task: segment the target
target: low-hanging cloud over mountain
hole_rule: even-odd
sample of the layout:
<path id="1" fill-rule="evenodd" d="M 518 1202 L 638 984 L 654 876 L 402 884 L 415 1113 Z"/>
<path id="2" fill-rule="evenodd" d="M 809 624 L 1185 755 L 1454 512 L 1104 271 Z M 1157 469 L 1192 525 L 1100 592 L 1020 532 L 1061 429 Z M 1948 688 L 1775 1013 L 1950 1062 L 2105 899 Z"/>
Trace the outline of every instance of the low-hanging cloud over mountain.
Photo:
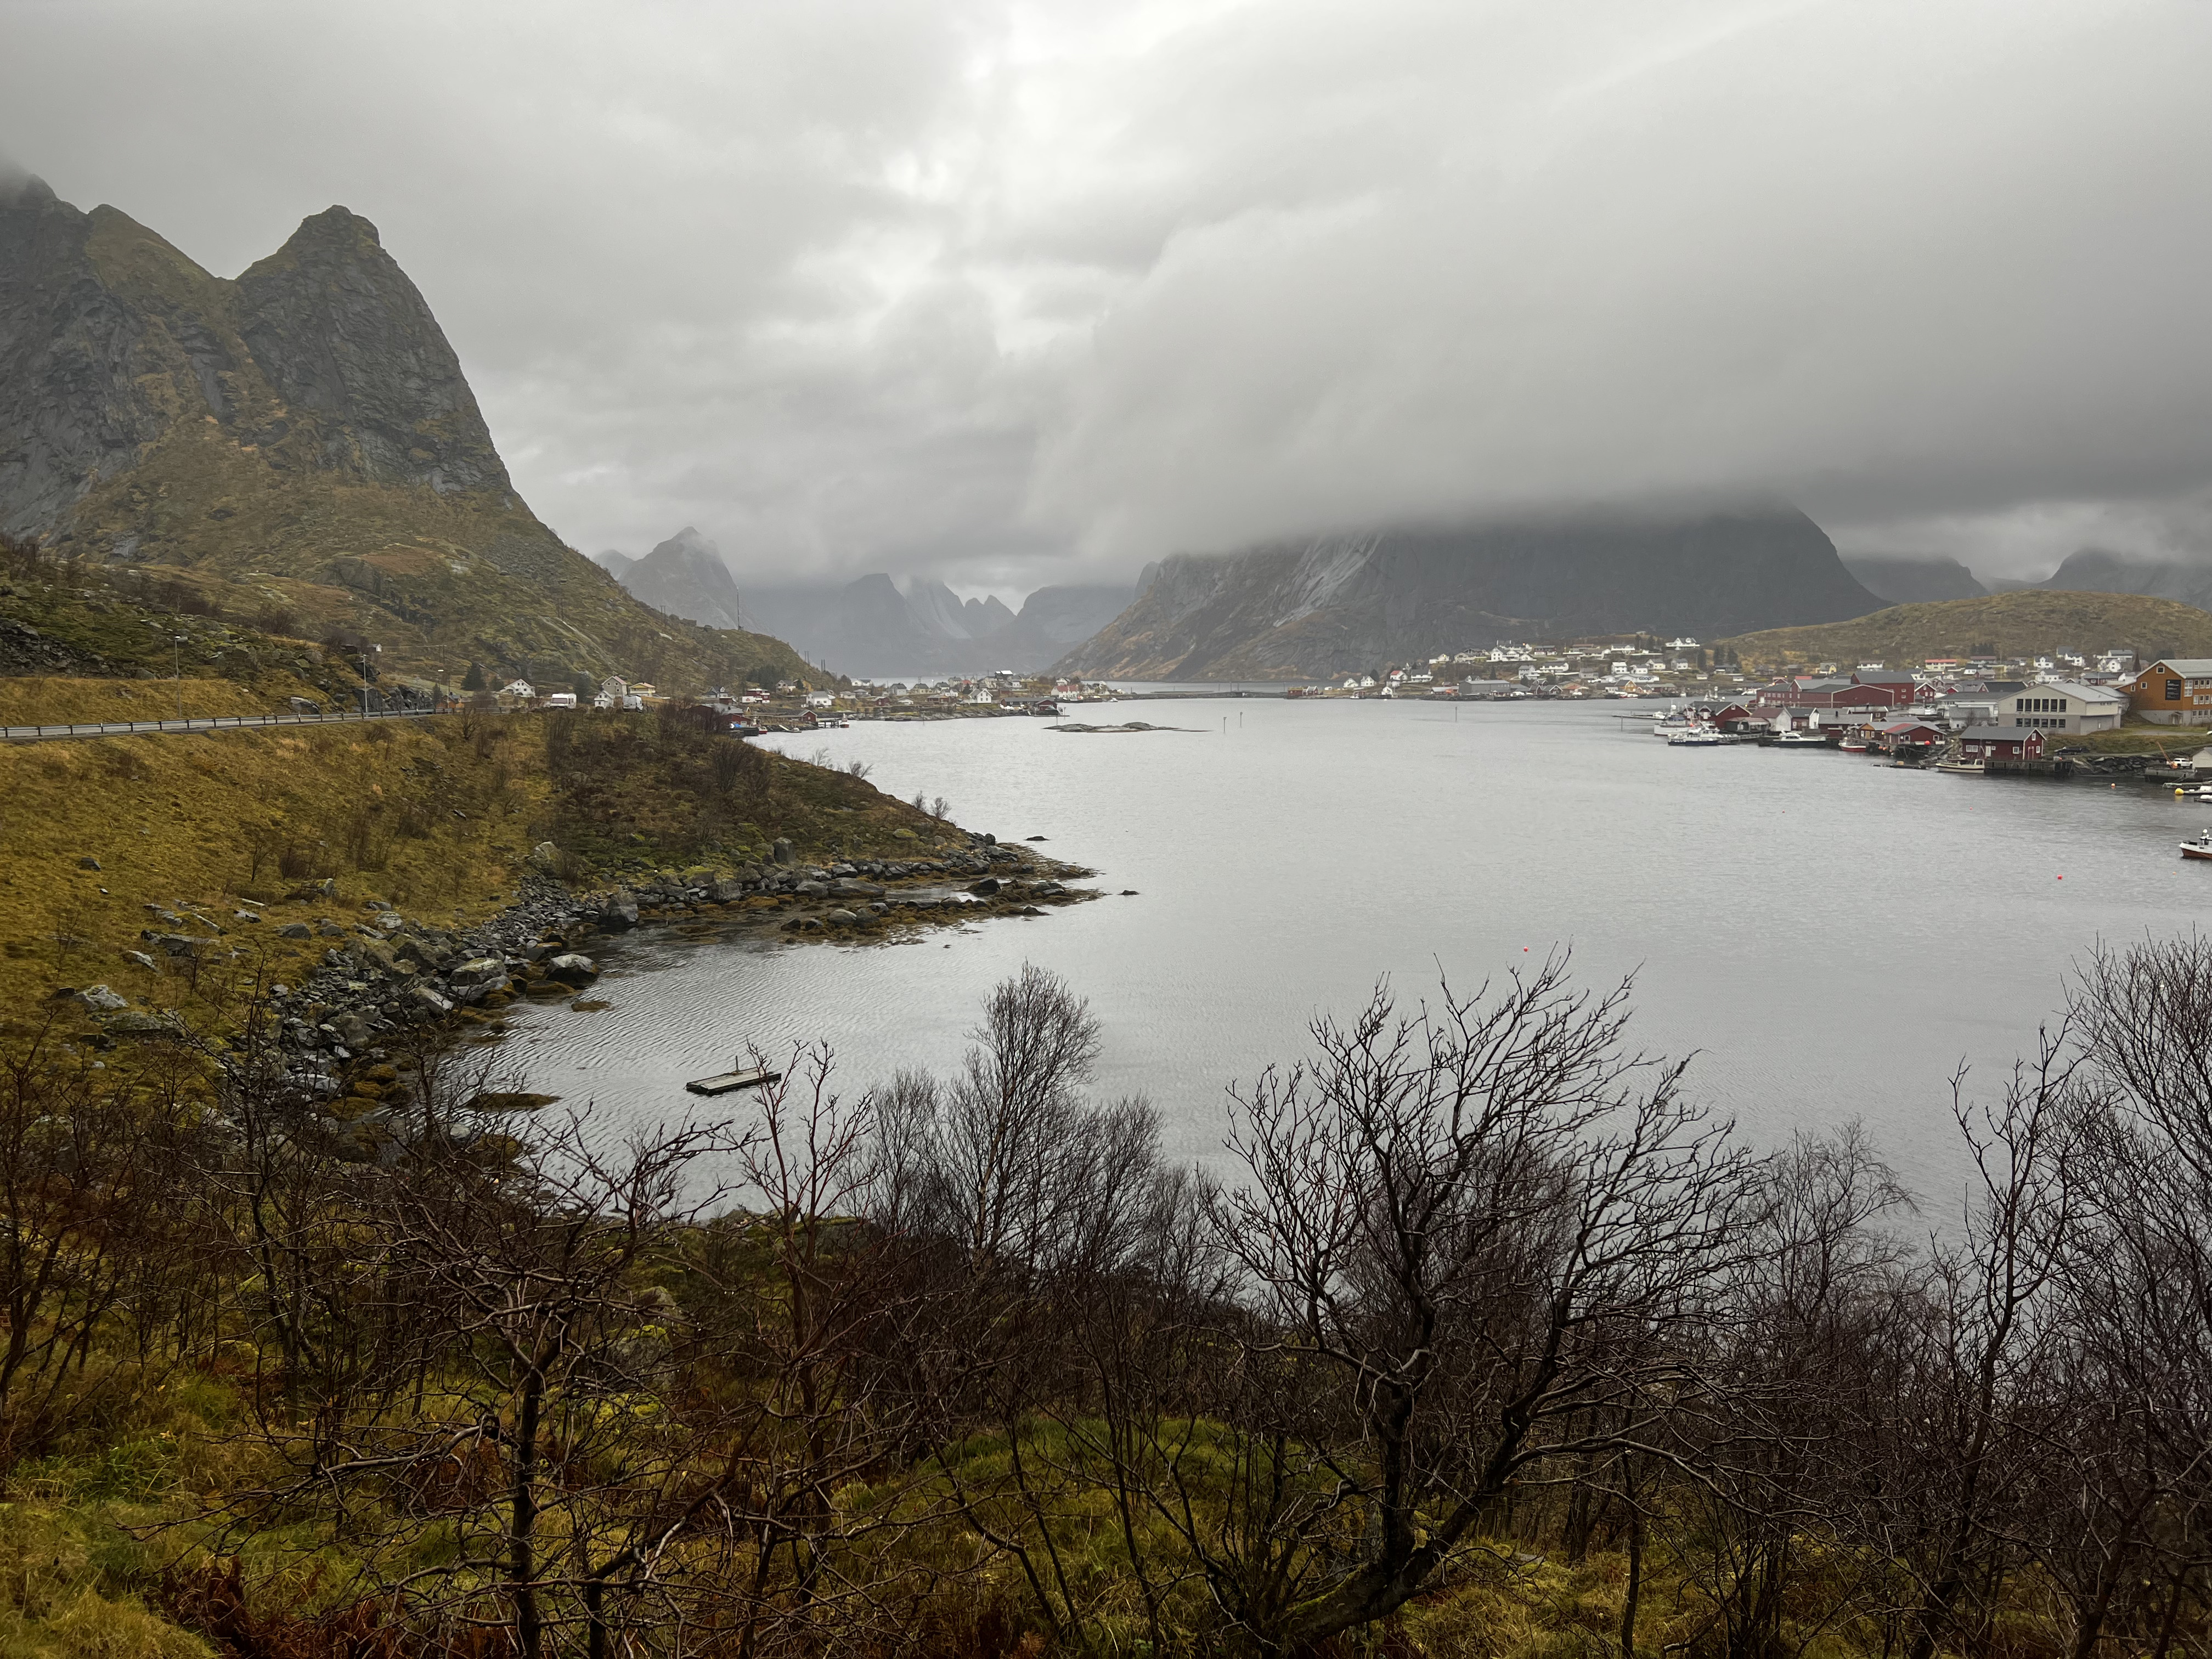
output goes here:
<path id="1" fill-rule="evenodd" d="M 112 201 L 218 270 L 237 270 L 301 215 L 337 200 L 370 216 L 440 313 L 525 495 L 575 544 L 644 550 L 673 524 L 697 524 L 749 578 L 930 571 L 971 590 L 1127 577 L 1147 557 L 1286 532 L 1601 501 L 1790 499 L 1850 550 L 1953 554 L 1981 570 L 2049 568 L 2082 543 L 2169 555 L 2203 544 L 2212 470 L 2212 337 L 2201 298 L 2212 235 L 2211 8 L 2147 0 L 1776 0 L 1128 4 L 823 0 L 724 7 L 194 8 L 87 3 L 15 9 L 0 65 L 0 144 L 76 202 Z"/>

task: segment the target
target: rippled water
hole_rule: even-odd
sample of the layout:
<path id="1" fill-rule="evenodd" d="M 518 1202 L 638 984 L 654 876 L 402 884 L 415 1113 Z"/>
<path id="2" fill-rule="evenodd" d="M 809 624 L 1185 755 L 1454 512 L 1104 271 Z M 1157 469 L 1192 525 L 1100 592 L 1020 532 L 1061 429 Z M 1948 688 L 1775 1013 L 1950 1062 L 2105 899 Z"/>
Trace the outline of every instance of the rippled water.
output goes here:
<path id="1" fill-rule="evenodd" d="M 1637 973 L 1638 1036 L 1656 1052 L 1698 1051 L 1691 1085 L 1762 1140 L 1859 1115 L 1924 1192 L 1948 1194 L 1959 1172 L 1948 1078 L 1963 1059 L 1990 1084 L 2058 1002 L 2068 967 L 2096 943 L 2191 926 L 2212 885 L 2212 866 L 2181 862 L 2175 842 L 2203 829 L 2212 809 L 2142 788 L 1920 775 L 1825 750 L 1670 748 L 1613 717 L 1635 704 L 1442 705 L 1413 702 L 1164 701 L 1084 710 L 1094 724 L 1139 719 L 1192 731 L 1076 736 L 1024 719 L 868 725 L 778 740 L 792 752 L 868 761 L 879 787 L 949 797 L 957 820 L 1097 867 L 1112 896 L 1034 920 L 1000 920 L 905 946 L 762 946 L 646 939 L 611 955 L 605 1012 L 533 1010 L 519 1048 L 544 1088 L 623 1117 L 684 1113 L 683 1079 L 717 1067 L 739 1042 L 829 1039 L 853 1088 L 905 1065 L 950 1066 L 988 987 L 1029 959 L 1066 975 L 1105 1021 L 1104 1090 L 1151 1096 L 1180 1155 L 1218 1153 L 1225 1084 L 1304 1052 L 1305 1024 L 1321 1011 L 1353 1012 L 1380 976 L 1417 998 L 1445 971 L 1460 988 L 1565 944 L 1593 982 Z"/>

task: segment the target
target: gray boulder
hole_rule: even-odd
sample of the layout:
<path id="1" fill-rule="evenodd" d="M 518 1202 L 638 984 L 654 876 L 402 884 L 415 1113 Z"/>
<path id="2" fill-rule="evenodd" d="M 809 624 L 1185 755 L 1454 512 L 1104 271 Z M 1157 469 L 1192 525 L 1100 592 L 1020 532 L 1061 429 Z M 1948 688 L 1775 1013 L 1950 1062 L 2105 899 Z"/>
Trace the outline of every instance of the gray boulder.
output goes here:
<path id="1" fill-rule="evenodd" d="M 65 993 L 71 999 L 96 1012 L 115 1012 L 129 1007 L 128 999 L 114 992 L 105 984 L 96 984 L 82 989 Z"/>
<path id="2" fill-rule="evenodd" d="M 726 904 L 740 899 L 747 890 L 747 885 L 743 880 L 731 878 L 714 880 L 708 890 L 708 895 L 714 902 Z"/>
<path id="3" fill-rule="evenodd" d="M 443 1015 L 453 1012 L 454 1004 L 446 997 L 428 985 L 417 985 L 410 991 L 409 996 L 417 1006 L 434 1014 Z"/>
<path id="4" fill-rule="evenodd" d="M 283 925 L 276 930 L 277 937 L 290 939 L 306 939 L 313 937 L 313 930 L 304 922 L 294 921 Z"/>
<path id="5" fill-rule="evenodd" d="M 600 970 L 592 959 L 580 954 L 568 953 L 552 957 L 546 965 L 549 975 L 560 982 L 578 986 L 588 984 L 598 977 Z"/>
<path id="6" fill-rule="evenodd" d="M 637 926 L 640 919 L 639 907 L 634 896 L 626 890 L 617 890 L 605 901 L 599 916 L 599 926 L 611 931 L 624 931 Z"/>
<path id="7" fill-rule="evenodd" d="M 183 1029 L 182 1023 L 173 1012 L 159 1014 L 140 1012 L 118 1012 L 106 1022 L 105 1029 L 110 1035 L 146 1036 L 167 1036 L 179 1033 Z"/>
<path id="8" fill-rule="evenodd" d="M 774 861 L 780 866 L 794 866 L 798 862 L 796 850 L 787 839 L 779 838 L 773 843 L 772 854 Z"/>

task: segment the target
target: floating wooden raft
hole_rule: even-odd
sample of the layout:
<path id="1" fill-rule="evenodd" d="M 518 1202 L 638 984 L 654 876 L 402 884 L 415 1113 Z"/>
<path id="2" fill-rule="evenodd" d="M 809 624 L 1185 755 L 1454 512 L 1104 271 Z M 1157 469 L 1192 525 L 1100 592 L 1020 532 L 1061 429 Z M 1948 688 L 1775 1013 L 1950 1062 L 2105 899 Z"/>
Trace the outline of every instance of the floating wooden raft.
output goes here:
<path id="1" fill-rule="evenodd" d="M 743 1067 L 727 1073 L 690 1081 L 685 1086 L 688 1091 L 702 1096 L 715 1096 L 774 1083 L 780 1080 L 782 1074 L 779 1072 L 763 1067 Z"/>

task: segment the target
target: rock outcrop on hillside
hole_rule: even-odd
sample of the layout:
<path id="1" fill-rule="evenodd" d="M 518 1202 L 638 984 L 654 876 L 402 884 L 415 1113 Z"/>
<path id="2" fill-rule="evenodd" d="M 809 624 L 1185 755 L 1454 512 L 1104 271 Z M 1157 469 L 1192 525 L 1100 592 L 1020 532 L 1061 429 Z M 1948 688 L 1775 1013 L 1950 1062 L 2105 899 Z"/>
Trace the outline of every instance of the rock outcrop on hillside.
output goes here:
<path id="1" fill-rule="evenodd" d="M 430 678 L 455 678 L 470 659 L 535 680 L 612 672 L 672 684 L 732 681 L 761 666 L 787 676 L 804 667 L 780 641 L 678 623 L 641 604 L 551 532 L 517 496 L 459 362 L 423 296 L 382 246 L 374 225 L 340 206 L 308 217 L 277 252 L 229 282 L 212 276 L 160 236 L 110 206 L 80 212 L 33 178 L 0 183 L 0 527 L 65 555 L 243 586 L 307 628 L 359 633 L 383 645 L 388 666 Z"/>
<path id="2" fill-rule="evenodd" d="M 1599 518 L 1330 537 L 1218 556 L 1180 556 L 1166 560 L 1140 599 L 1107 628 L 1060 660 L 1062 670 L 1093 677 L 1173 679 L 1271 679 L 1324 677 L 1492 644 L 1501 638 L 1534 641 L 1638 631 L 1711 637 L 1766 627 L 1844 619 L 1879 609 L 1881 603 L 1844 569 L 1826 535 L 1801 512 L 1778 510 L 1665 519 Z"/>

